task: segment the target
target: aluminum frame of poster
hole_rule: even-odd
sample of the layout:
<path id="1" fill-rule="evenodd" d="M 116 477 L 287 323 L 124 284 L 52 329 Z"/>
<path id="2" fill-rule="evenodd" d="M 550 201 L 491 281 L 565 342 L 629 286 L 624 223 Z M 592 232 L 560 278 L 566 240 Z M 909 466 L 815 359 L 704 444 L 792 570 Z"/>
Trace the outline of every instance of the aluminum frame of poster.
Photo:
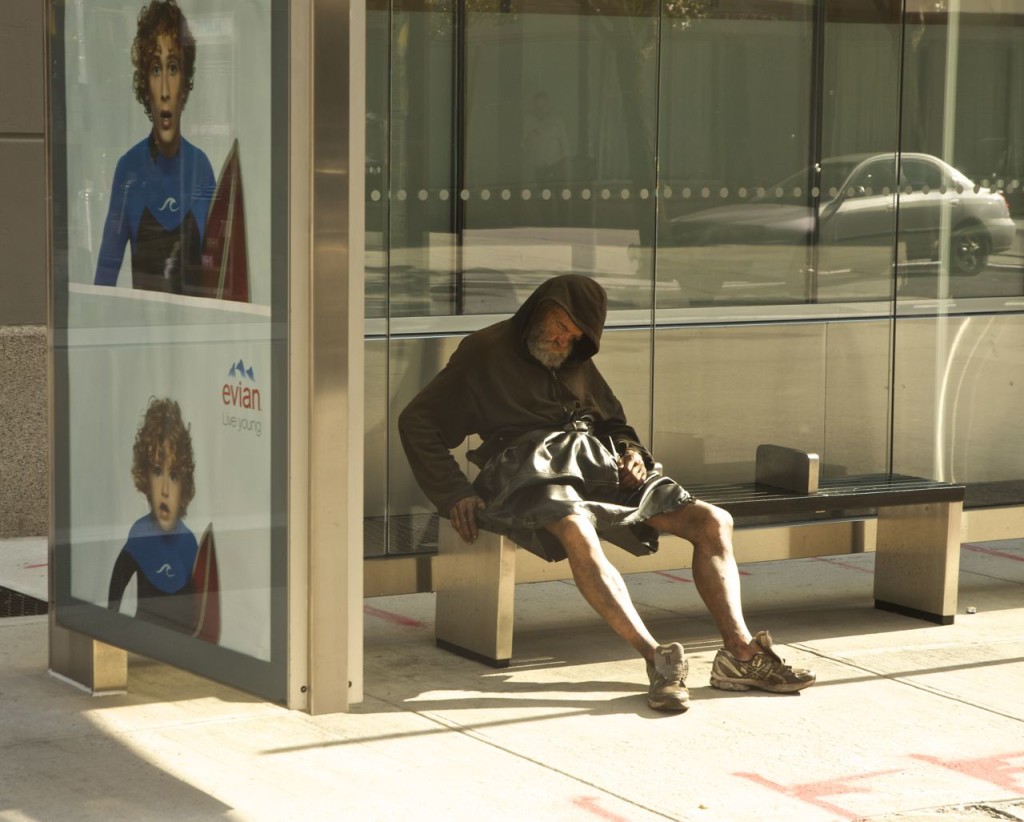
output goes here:
<path id="1" fill-rule="evenodd" d="M 290 13 L 286 0 L 249 3 L 180 1 L 197 44 L 195 85 L 183 95 L 140 84 L 137 101 L 164 106 L 155 118 L 154 139 L 131 146 L 144 123 L 131 96 L 131 65 L 124 62 L 140 11 L 135 0 L 48 2 L 48 128 L 51 223 L 51 413 L 52 443 L 51 624 L 120 649 L 140 653 L 275 701 L 293 705 L 306 671 L 296 673 L 289 645 L 289 267 Z M 176 152 L 180 169 L 169 168 L 167 190 L 141 166 L 161 153 L 158 131 L 175 131 L 199 153 Z M 109 608 L 116 566 L 128 552 L 137 593 L 134 615 Z M 195 499 L 162 503 L 151 475 L 181 476 L 185 464 L 194 464 Z M 172 436 L 142 437 L 168 398 L 178 403 Z M 214 544 L 220 585 L 198 576 L 199 560 Z M 183 294 L 154 291 L 154 258 Z M 111 217 L 115 203 L 123 203 L 131 241 L 117 238 Z M 100 255 L 105 247 L 123 255 L 126 265 L 101 272 Z M 204 145 L 213 155 L 201 183 L 182 183 L 199 165 Z M 172 237 L 166 257 L 148 253 L 161 229 Z M 169 229 L 154 210 L 185 215 Z M 188 60 L 179 56 L 182 66 L 161 63 L 164 76 L 176 74 Z M 236 244 L 243 206 L 249 232 Z M 217 539 L 199 539 L 208 520 Z M 97 115 L 108 95 L 115 109 Z M 244 291 L 231 287 L 244 269 Z"/>

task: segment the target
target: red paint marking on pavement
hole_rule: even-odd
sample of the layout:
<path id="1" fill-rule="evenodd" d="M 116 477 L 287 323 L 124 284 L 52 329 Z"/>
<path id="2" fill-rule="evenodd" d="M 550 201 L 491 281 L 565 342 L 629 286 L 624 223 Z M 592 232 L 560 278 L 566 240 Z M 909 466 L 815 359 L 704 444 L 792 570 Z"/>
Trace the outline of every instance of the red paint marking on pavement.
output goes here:
<path id="1" fill-rule="evenodd" d="M 572 798 L 573 804 L 582 809 L 598 817 L 615 822 L 627 822 L 626 818 L 613 813 L 600 807 L 596 798 L 592 797 L 581 797 Z"/>
<path id="2" fill-rule="evenodd" d="M 364 604 L 364 613 L 378 618 L 389 623 L 409 627 L 423 627 L 423 623 L 417 620 L 395 613 L 386 611 Z"/>
<path id="3" fill-rule="evenodd" d="M 785 785 L 771 781 L 757 774 L 740 772 L 734 774 L 782 794 L 833 812 L 845 819 L 855 820 L 861 816 L 823 799 L 822 797 L 856 793 L 869 793 L 870 789 L 851 785 L 852 781 L 867 779 L 876 776 L 900 772 L 894 769 L 848 776 L 829 780 L 792 785 Z"/>
<path id="4" fill-rule="evenodd" d="M 1024 760 L 1024 751 L 1020 752 L 1000 755 L 971 760 L 943 760 L 925 755 L 913 755 L 913 758 L 933 764 L 995 785 L 1018 795 L 1024 787 L 1024 763 L 1018 765 L 1010 760 Z"/>
<path id="5" fill-rule="evenodd" d="M 24 565 L 23 568 L 28 569 L 44 568 L 48 567 L 48 561 L 43 563 L 31 564 Z"/>
<path id="6" fill-rule="evenodd" d="M 964 544 L 963 547 L 973 551 L 1016 561 L 1024 561 L 1024 556 L 1011 554 L 999 550 L 977 545 Z"/>
<path id="7" fill-rule="evenodd" d="M 841 561 L 825 557 L 813 557 L 812 559 L 840 567 L 867 573 L 874 573 L 873 569 L 864 567 Z"/>

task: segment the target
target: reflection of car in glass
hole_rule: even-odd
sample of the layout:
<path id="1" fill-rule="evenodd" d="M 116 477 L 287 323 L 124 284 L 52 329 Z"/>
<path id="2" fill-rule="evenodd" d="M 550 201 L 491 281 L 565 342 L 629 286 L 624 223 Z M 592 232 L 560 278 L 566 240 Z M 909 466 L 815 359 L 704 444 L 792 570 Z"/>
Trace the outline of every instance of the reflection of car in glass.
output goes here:
<path id="1" fill-rule="evenodd" d="M 948 236 L 949 263 L 952 273 L 976 274 L 985 268 L 989 254 L 1008 250 L 1016 230 L 1003 195 L 978 187 L 962 173 L 935 156 L 916 153 L 841 156 L 824 160 L 818 168 L 817 183 L 821 192 L 817 226 L 819 247 L 889 245 L 897 226 L 909 260 L 939 260 L 941 237 Z M 674 245 L 807 245 L 815 229 L 808 191 L 810 173 L 806 170 L 763 190 L 744 204 L 717 207 L 677 217 L 670 222 Z M 948 213 L 948 233 L 943 235 L 943 216 Z"/>

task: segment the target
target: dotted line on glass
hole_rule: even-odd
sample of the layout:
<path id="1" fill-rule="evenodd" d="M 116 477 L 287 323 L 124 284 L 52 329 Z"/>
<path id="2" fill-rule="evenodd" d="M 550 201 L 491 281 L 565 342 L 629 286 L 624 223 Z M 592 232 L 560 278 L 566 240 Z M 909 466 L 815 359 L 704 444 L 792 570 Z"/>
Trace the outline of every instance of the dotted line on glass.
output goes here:
<path id="1" fill-rule="evenodd" d="M 635 197 L 645 201 L 651 198 L 708 200 L 751 199 L 766 200 L 804 197 L 804 191 L 800 186 L 791 189 L 756 187 L 739 187 L 733 190 L 723 187 L 713 190 L 709 187 L 696 188 L 664 186 L 660 190 L 644 188 L 638 190 L 605 188 L 560 189 L 544 188 L 540 189 L 528 188 L 513 190 L 508 188 L 471 190 L 465 189 L 458 192 L 459 200 L 468 201 L 475 198 L 485 202 L 494 198 L 507 203 L 516 198 L 525 202 L 538 198 L 544 201 L 558 200 L 569 201 L 575 197 L 585 201 L 596 199 L 607 201 L 615 199 L 627 201 Z M 390 196 L 402 203 L 412 197 L 421 202 L 426 202 L 432 199 L 447 202 L 455 195 L 450 189 L 407 191 L 401 188 Z M 990 188 L 1010 193 L 1022 188 L 1022 180 L 987 179 L 973 186 L 973 192 L 977 194 Z M 962 184 L 953 187 L 941 186 L 935 189 L 924 185 L 919 190 L 907 185 L 897 191 L 900 195 L 963 193 L 967 190 Z M 379 202 L 384 196 L 379 188 L 370 191 L 370 201 Z M 838 197 L 839 191 L 834 186 L 825 193 L 829 199 Z M 884 186 L 877 194 L 887 196 L 894 193 L 893 189 Z M 861 196 L 871 196 L 876 193 L 868 186 L 861 192 Z M 809 192 L 811 197 L 818 198 L 822 193 L 815 186 Z M 848 196 L 856 195 L 858 191 L 852 188 L 846 192 Z"/>

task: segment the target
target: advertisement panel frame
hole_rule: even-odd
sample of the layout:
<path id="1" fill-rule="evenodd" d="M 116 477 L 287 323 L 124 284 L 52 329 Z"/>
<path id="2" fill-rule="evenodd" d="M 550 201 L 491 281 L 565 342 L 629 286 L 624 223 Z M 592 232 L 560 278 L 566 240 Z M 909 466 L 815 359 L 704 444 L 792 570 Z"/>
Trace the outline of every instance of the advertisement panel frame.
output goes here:
<path id="1" fill-rule="evenodd" d="M 270 146 L 269 169 L 255 169 L 266 178 L 263 207 L 269 214 L 268 224 L 255 227 L 266 232 L 270 251 L 260 263 L 269 269 L 263 299 L 269 302 L 264 310 L 215 305 L 204 295 L 196 296 L 191 306 L 189 297 L 152 297 L 120 289 L 105 295 L 102 285 L 83 284 L 71 247 L 73 198 L 83 199 L 84 181 L 69 179 L 69 135 L 89 125 L 69 120 L 67 73 L 68 68 L 66 22 L 70 9 L 79 23 L 100 9 L 123 7 L 138 15 L 138 4 L 115 2 L 89 5 L 52 0 L 47 5 L 49 74 L 47 134 L 50 190 L 51 350 L 52 527 L 51 532 L 51 663 L 55 671 L 95 668 L 99 659 L 105 659 L 105 671 L 91 674 L 92 689 L 118 688 L 125 657 L 115 650 L 130 651 L 186 669 L 280 703 L 295 704 L 289 684 L 306 677 L 293 669 L 296 656 L 290 649 L 289 592 L 289 540 L 288 517 L 289 449 L 288 337 L 290 328 L 289 283 L 289 165 L 291 73 L 289 4 L 284 0 L 266 0 L 262 34 L 269 45 L 269 86 L 259 90 L 269 100 L 266 127 Z M 267 414 L 268 432 L 262 432 L 262 418 L 246 418 L 247 434 L 268 435 L 257 454 L 266 456 L 265 473 L 258 487 L 266 490 L 267 500 L 253 503 L 254 509 L 266 505 L 256 527 L 238 524 L 236 515 L 227 533 L 256 534 L 268 546 L 257 564 L 266 564 L 259 572 L 269 581 L 264 590 L 232 591 L 232 579 L 224 580 L 223 601 L 252 601 L 255 596 L 266 602 L 266 624 L 253 652 L 243 631 L 235 630 L 234 643 L 199 638 L 199 626 L 193 635 L 104 607 L 102 594 L 85 595 L 77 589 L 73 555 L 79 558 L 79 567 L 98 575 L 89 565 L 95 554 L 82 552 L 82 526 L 75 521 L 73 495 L 89 498 L 89 489 L 83 486 L 82 449 L 81 388 L 81 351 L 99 352 L 110 367 L 96 374 L 129 370 L 129 374 L 102 385 L 120 385 L 132 379 L 134 362 L 148 363 L 146 348 L 172 350 L 177 360 L 183 351 L 200 358 L 226 341 L 228 347 L 254 337 L 262 356 L 260 372 L 273 388 L 253 403 L 253 389 L 240 378 L 236 386 L 225 379 L 224 396 L 245 404 Z M 172 319 L 198 311 L 204 320 L 185 330 Z M 96 484 L 116 486 L 123 496 L 124 477 L 94 476 Z M 91 328 L 82 328 L 83 304 L 101 321 Z M 165 319 L 165 326 L 148 328 L 138 320 L 155 314 Z M 228 431 L 242 429 L 242 417 L 226 415 Z M 108 329 L 106 318 L 125 316 L 124 328 Z M 156 519 L 155 492 L 144 491 L 137 479 L 136 487 L 151 504 Z M 142 417 L 137 402 L 121 415 L 129 419 Z M 235 321 L 208 321 L 209 317 L 242 318 L 234 329 L 222 334 Z M 200 437 L 204 433 L 186 418 L 185 431 Z M 94 642 L 90 661 L 81 664 L 82 650 Z M 104 352 L 103 337 L 108 332 L 117 342 Z M 223 448 L 205 462 L 225 461 Z M 227 69 L 242 74 L 241 58 Z M 132 577 L 143 580 L 142 560 Z M 111 391 L 111 407 L 123 398 Z M 171 576 L 174 570 L 164 563 L 160 570 Z M 292 640 L 305 641 L 301 629 Z M 229 26 L 228 37 L 241 36 Z M 222 475 L 234 465 L 219 466 Z M 236 207 L 232 182 L 231 208 Z M 205 597 L 203 613 L 210 619 Z M 174 374 L 162 382 L 174 383 Z"/>

